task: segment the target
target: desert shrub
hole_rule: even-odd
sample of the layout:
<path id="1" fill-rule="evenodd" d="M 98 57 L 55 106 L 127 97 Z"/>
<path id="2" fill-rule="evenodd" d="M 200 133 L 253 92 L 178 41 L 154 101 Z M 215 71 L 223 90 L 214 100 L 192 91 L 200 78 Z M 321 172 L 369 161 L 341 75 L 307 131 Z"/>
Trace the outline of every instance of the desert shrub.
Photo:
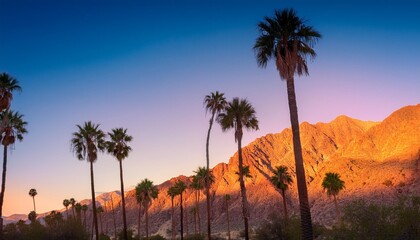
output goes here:
<path id="1" fill-rule="evenodd" d="M 420 198 L 416 197 L 411 198 L 401 199 L 395 206 L 383 206 L 370 203 L 370 204 L 362 200 L 355 201 L 345 206 L 343 219 L 344 223 L 340 226 L 334 227 L 326 236 L 327 239 L 384 239 L 402 239 L 406 240 L 415 239 L 420 239 Z"/>
<path id="2" fill-rule="evenodd" d="M 300 219 L 296 217 L 292 217 L 285 221 L 283 217 L 273 215 L 269 217 L 269 220 L 264 223 L 256 230 L 255 235 L 255 240 L 297 240 L 301 239 Z M 314 236 L 316 237 L 320 236 L 324 229 L 321 225 L 313 224 Z"/>
<path id="3" fill-rule="evenodd" d="M 189 236 L 184 238 L 184 239 L 189 240 L 204 240 L 205 238 L 205 236 L 204 235 L 196 234 L 191 234 L 193 235 L 189 235 Z"/>

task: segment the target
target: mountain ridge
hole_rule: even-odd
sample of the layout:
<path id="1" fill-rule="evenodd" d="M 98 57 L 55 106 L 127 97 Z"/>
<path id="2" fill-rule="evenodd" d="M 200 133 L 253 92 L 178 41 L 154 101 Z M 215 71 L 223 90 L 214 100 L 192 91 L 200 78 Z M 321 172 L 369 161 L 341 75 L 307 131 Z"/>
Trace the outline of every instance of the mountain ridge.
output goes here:
<path id="1" fill-rule="evenodd" d="M 338 172 L 346 184 L 346 188 L 340 195 L 339 206 L 360 197 L 375 202 L 391 203 L 400 196 L 420 195 L 420 133 L 420 104 L 399 109 L 380 122 L 362 121 L 342 115 L 327 123 L 312 123 L 304 122 L 300 125 L 302 149 L 312 215 L 315 222 L 327 225 L 333 224 L 334 220 L 333 204 L 322 190 L 321 183 L 325 173 L 331 171 Z M 298 202 L 292 136 L 291 128 L 287 128 L 278 133 L 265 135 L 256 139 L 243 148 L 244 165 L 249 165 L 252 178 L 246 181 L 251 216 L 250 221 L 251 226 L 256 227 L 273 212 L 282 214 L 281 196 L 269 181 L 272 169 L 279 165 L 288 166 L 294 181 L 285 195 L 291 214 L 298 214 Z M 238 175 L 237 152 L 225 163 L 219 163 L 212 170 L 216 178 L 211 190 L 213 232 L 224 232 L 226 223 L 224 195 L 230 194 L 232 199 L 229 205 L 230 216 L 239 216 L 231 222 L 231 229 L 240 230 L 242 226 Z M 170 227 L 171 202 L 165 191 L 179 179 L 188 183 L 192 180 L 190 176 L 179 176 L 170 179 L 157 186 L 160 191 L 159 197 L 152 204 L 149 215 L 151 232 L 157 232 L 166 236 Z M 136 229 L 138 213 L 134 190 L 126 192 L 127 218 L 129 227 Z M 112 214 L 109 210 L 110 202 L 103 194 L 95 199 L 108 210 L 105 214 L 107 225 L 112 225 Z M 194 193 L 188 190 L 184 195 L 188 217 L 189 210 L 194 204 Z M 205 198 L 202 193 L 200 207 L 203 230 L 206 221 Z M 115 196 L 114 202 L 118 216 L 120 216 L 120 196 Z M 192 215 L 186 225 L 193 229 Z M 122 228 L 122 220 L 117 219 L 118 227 Z M 179 213 L 174 217 L 178 219 Z"/>

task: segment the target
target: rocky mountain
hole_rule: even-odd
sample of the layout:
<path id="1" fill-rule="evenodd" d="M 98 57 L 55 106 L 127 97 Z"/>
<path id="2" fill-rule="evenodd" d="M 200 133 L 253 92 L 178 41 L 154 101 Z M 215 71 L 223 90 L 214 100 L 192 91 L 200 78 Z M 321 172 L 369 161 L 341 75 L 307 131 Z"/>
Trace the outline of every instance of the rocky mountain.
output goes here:
<path id="1" fill-rule="evenodd" d="M 300 126 L 303 155 L 312 216 L 314 221 L 330 226 L 334 221 L 334 204 L 322 190 L 321 183 L 326 172 L 338 172 L 347 185 L 338 198 L 340 206 L 359 197 L 378 203 L 392 203 L 400 196 L 415 195 L 420 196 L 420 104 L 413 106 L 407 106 L 396 111 L 381 122 L 366 122 L 341 115 L 329 123 L 321 123 L 311 124 L 304 121 Z M 267 135 L 257 139 L 243 148 L 244 164 L 249 166 L 252 177 L 246 181 L 247 192 L 250 205 L 250 225 L 256 227 L 271 214 L 282 214 L 282 202 L 281 195 L 273 187 L 269 181 L 272 169 L 279 165 L 286 165 L 291 170 L 294 182 L 286 194 L 286 200 L 291 213 L 298 214 L 298 200 L 295 174 L 293 146 L 291 129 L 286 129 L 279 133 Z M 227 163 L 221 163 L 214 167 L 215 182 L 211 189 L 212 217 L 213 232 L 226 232 L 226 204 L 223 198 L 224 194 L 230 194 L 229 213 L 231 220 L 231 228 L 238 230 L 242 228 L 240 192 L 238 177 L 235 173 L 238 169 L 238 157 L 236 152 Z M 160 193 L 158 199 L 153 202 L 149 215 L 151 232 L 158 232 L 163 235 L 168 235 L 171 227 L 171 200 L 166 193 L 178 178 L 189 183 L 192 177 L 180 176 L 171 179 L 158 186 Z M 107 193 L 96 198 L 108 211 L 103 217 L 105 226 L 111 234 L 113 224 L 111 206 L 114 206 L 117 216 L 121 215 L 120 195 Z M 126 193 L 129 228 L 137 229 L 138 206 L 133 190 Z M 193 191 L 188 190 L 184 196 L 186 206 L 188 231 L 193 234 L 194 224 L 191 210 L 195 202 Z M 205 232 L 206 216 L 204 193 L 202 194 L 200 203 L 201 229 Z M 118 228 L 123 227 L 120 217 L 116 219 Z M 174 215 L 179 224 L 179 207 Z M 110 195 L 113 195 L 113 204 L 111 204 Z"/>

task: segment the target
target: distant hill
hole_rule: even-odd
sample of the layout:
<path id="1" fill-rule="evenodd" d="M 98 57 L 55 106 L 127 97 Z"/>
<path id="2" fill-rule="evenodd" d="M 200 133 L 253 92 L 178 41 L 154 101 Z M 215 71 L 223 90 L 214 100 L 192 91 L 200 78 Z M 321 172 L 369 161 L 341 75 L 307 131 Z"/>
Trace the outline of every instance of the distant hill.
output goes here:
<path id="1" fill-rule="evenodd" d="M 359 197 L 369 201 L 381 203 L 391 203 L 401 196 L 420 195 L 420 104 L 415 106 L 407 106 L 396 111 L 381 122 L 362 121 L 341 115 L 329 123 L 310 124 L 304 121 L 300 126 L 302 147 L 311 209 L 313 220 L 322 224 L 331 225 L 335 217 L 333 203 L 322 190 L 321 183 L 325 173 L 331 171 L 339 173 L 345 182 L 346 187 L 339 197 L 340 206 Z M 291 129 L 286 129 L 279 133 L 267 135 L 257 139 L 243 148 L 244 164 L 249 166 L 252 178 L 247 180 L 246 184 L 251 210 L 250 226 L 257 226 L 272 213 L 282 214 L 281 196 L 268 181 L 272 169 L 279 165 L 286 165 L 291 170 L 294 182 L 286 194 L 287 203 L 292 214 L 298 214 L 298 203 Z M 212 188 L 212 221 L 214 233 L 226 231 L 225 205 L 222 197 L 226 194 L 230 194 L 232 198 L 229 207 L 231 219 L 231 228 L 238 230 L 242 228 L 240 193 L 238 176 L 234 173 L 238 171 L 237 152 L 226 163 L 220 163 L 212 169 L 216 180 Z M 158 186 L 160 191 L 159 198 L 153 202 L 149 215 L 151 232 L 158 232 L 164 236 L 171 227 L 171 201 L 166 192 L 178 178 L 190 183 L 191 177 L 180 176 L 171 179 Z M 126 192 L 127 215 L 129 227 L 137 230 L 138 205 L 134 197 L 135 191 Z M 101 203 L 108 211 L 103 218 L 110 234 L 113 224 L 109 193 L 97 197 L 97 201 Z M 189 232 L 193 233 L 194 227 L 193 218 L 190 212 L 195 200 L 192 191 L 188 191 L 185 195 L 187 207 Z M 204 194 L 202 194 L 200 209 L 202 231 L 205 231 L 206 215 Z M 120 194 L 112 194 L 116 213 L 120 217 Z M 118 216 L 117 226 L 122 229 L 122 221 Z M 174 219 L 179 222 L 178 208 Z"/>

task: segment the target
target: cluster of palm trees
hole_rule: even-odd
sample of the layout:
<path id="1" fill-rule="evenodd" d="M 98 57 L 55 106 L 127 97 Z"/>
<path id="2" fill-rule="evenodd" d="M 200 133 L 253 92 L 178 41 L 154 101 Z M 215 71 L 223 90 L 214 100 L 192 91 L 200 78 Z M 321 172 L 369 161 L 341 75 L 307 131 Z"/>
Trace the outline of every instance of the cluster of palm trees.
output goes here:
<path id="1" fill-rule="evenodd" d="M 23 91 L 17 80 L 13 77 L 6 73 L 1 73 L 0 76 L 0 139 L 3 146 L 3 162 L 2 179 L 0 197 L 0 239 L 3 239 L 3 221 L 2 214 L 3 204 L 6 186 L 7 161 L 8 159 L 8 147 L 14 145 L 16 140 L 23 141 L 23 135 L 27 133 L 27 129 L 26 128 L 27 122 L 23 120 L 23 115 L 10 109 L 13 98 L 13 93 Z"/>
<path id="2" fill-rule="evenodd" d="M 283 203 L 284 218 L 287 222 L 288 216 L 287 207 L 285 194 L 289 187 L 289 186 L 293 181 L 292 177 L 288 170 L 287 166 L 282 165 L 276 167 L 272 172 L 273 174 L 270 180 L 274 187 L 281 192 Z M 345 183 L 340 177 L 338 173 L 331 172 L 327 172 L 324 178 L 322 183 L 322 187 L 326 192 L 329 197 L 333 197 L 334 202 L 336 210 L 336 216 L 338 221 L 342 220 L 340 219 L 340 213 L 337 200 L 338 195 L 345 187 Z"/>
<path id="3" fill-rule="evenodd" d="M 127 129 L 119 128 L 112 129 L 108 134 L 110 140 L 106 141 L 106 134 L 99 128 L 100 124 L 95 124 L 89 121 L 81 125 L 77 125 L 78 131 L 73 133 L 73 137 L 71 140 L 71 145 L 74 153 L 79 160 L 87 160 L 90 164 L 91 187 L 92 203 L 92 209 L 97 209 L 96 205 L 94 183 L 93 163 L 98 159 L 98 152 L 106 151 L 117 159 L 119 163 L 121 191 L 122 204 L 123 222 L 123 233 L 124 239 L 128 239 L 127 234 L 127 226 L 125 205 L 124 186 L 123 177 L 122 160 L 128 157 L 129 152 L 133 149 L 127 144 L 132 141 L 133 137 L 127 134 Z M 93 211 L 93 220 L 96 239 L 98 240 L 99 238 L 97 211 Z"/>
<path id="4" fill-rule="evenodd" d="M 140 227 L 141 221 L 141 207 L 143 206 L 145 214 L 145 219 L 146 227 L 145 225 L 146 235 L 146 239 L 149 239 L 149 227 L 148 223 L 149 223 L 148 211 L 152 203 L 153 199 L 155 199 L 158 197 L 159 191 L 157 187 L 153 184 L 153 182 L 146 178 L 139 183 L 137 185 L 135 189 L 136 197 L 136 199 L 139 205 L 138 223 L 138 227 L 137 232 L 138 232 L 138 236 L 141 237 Z"/>

